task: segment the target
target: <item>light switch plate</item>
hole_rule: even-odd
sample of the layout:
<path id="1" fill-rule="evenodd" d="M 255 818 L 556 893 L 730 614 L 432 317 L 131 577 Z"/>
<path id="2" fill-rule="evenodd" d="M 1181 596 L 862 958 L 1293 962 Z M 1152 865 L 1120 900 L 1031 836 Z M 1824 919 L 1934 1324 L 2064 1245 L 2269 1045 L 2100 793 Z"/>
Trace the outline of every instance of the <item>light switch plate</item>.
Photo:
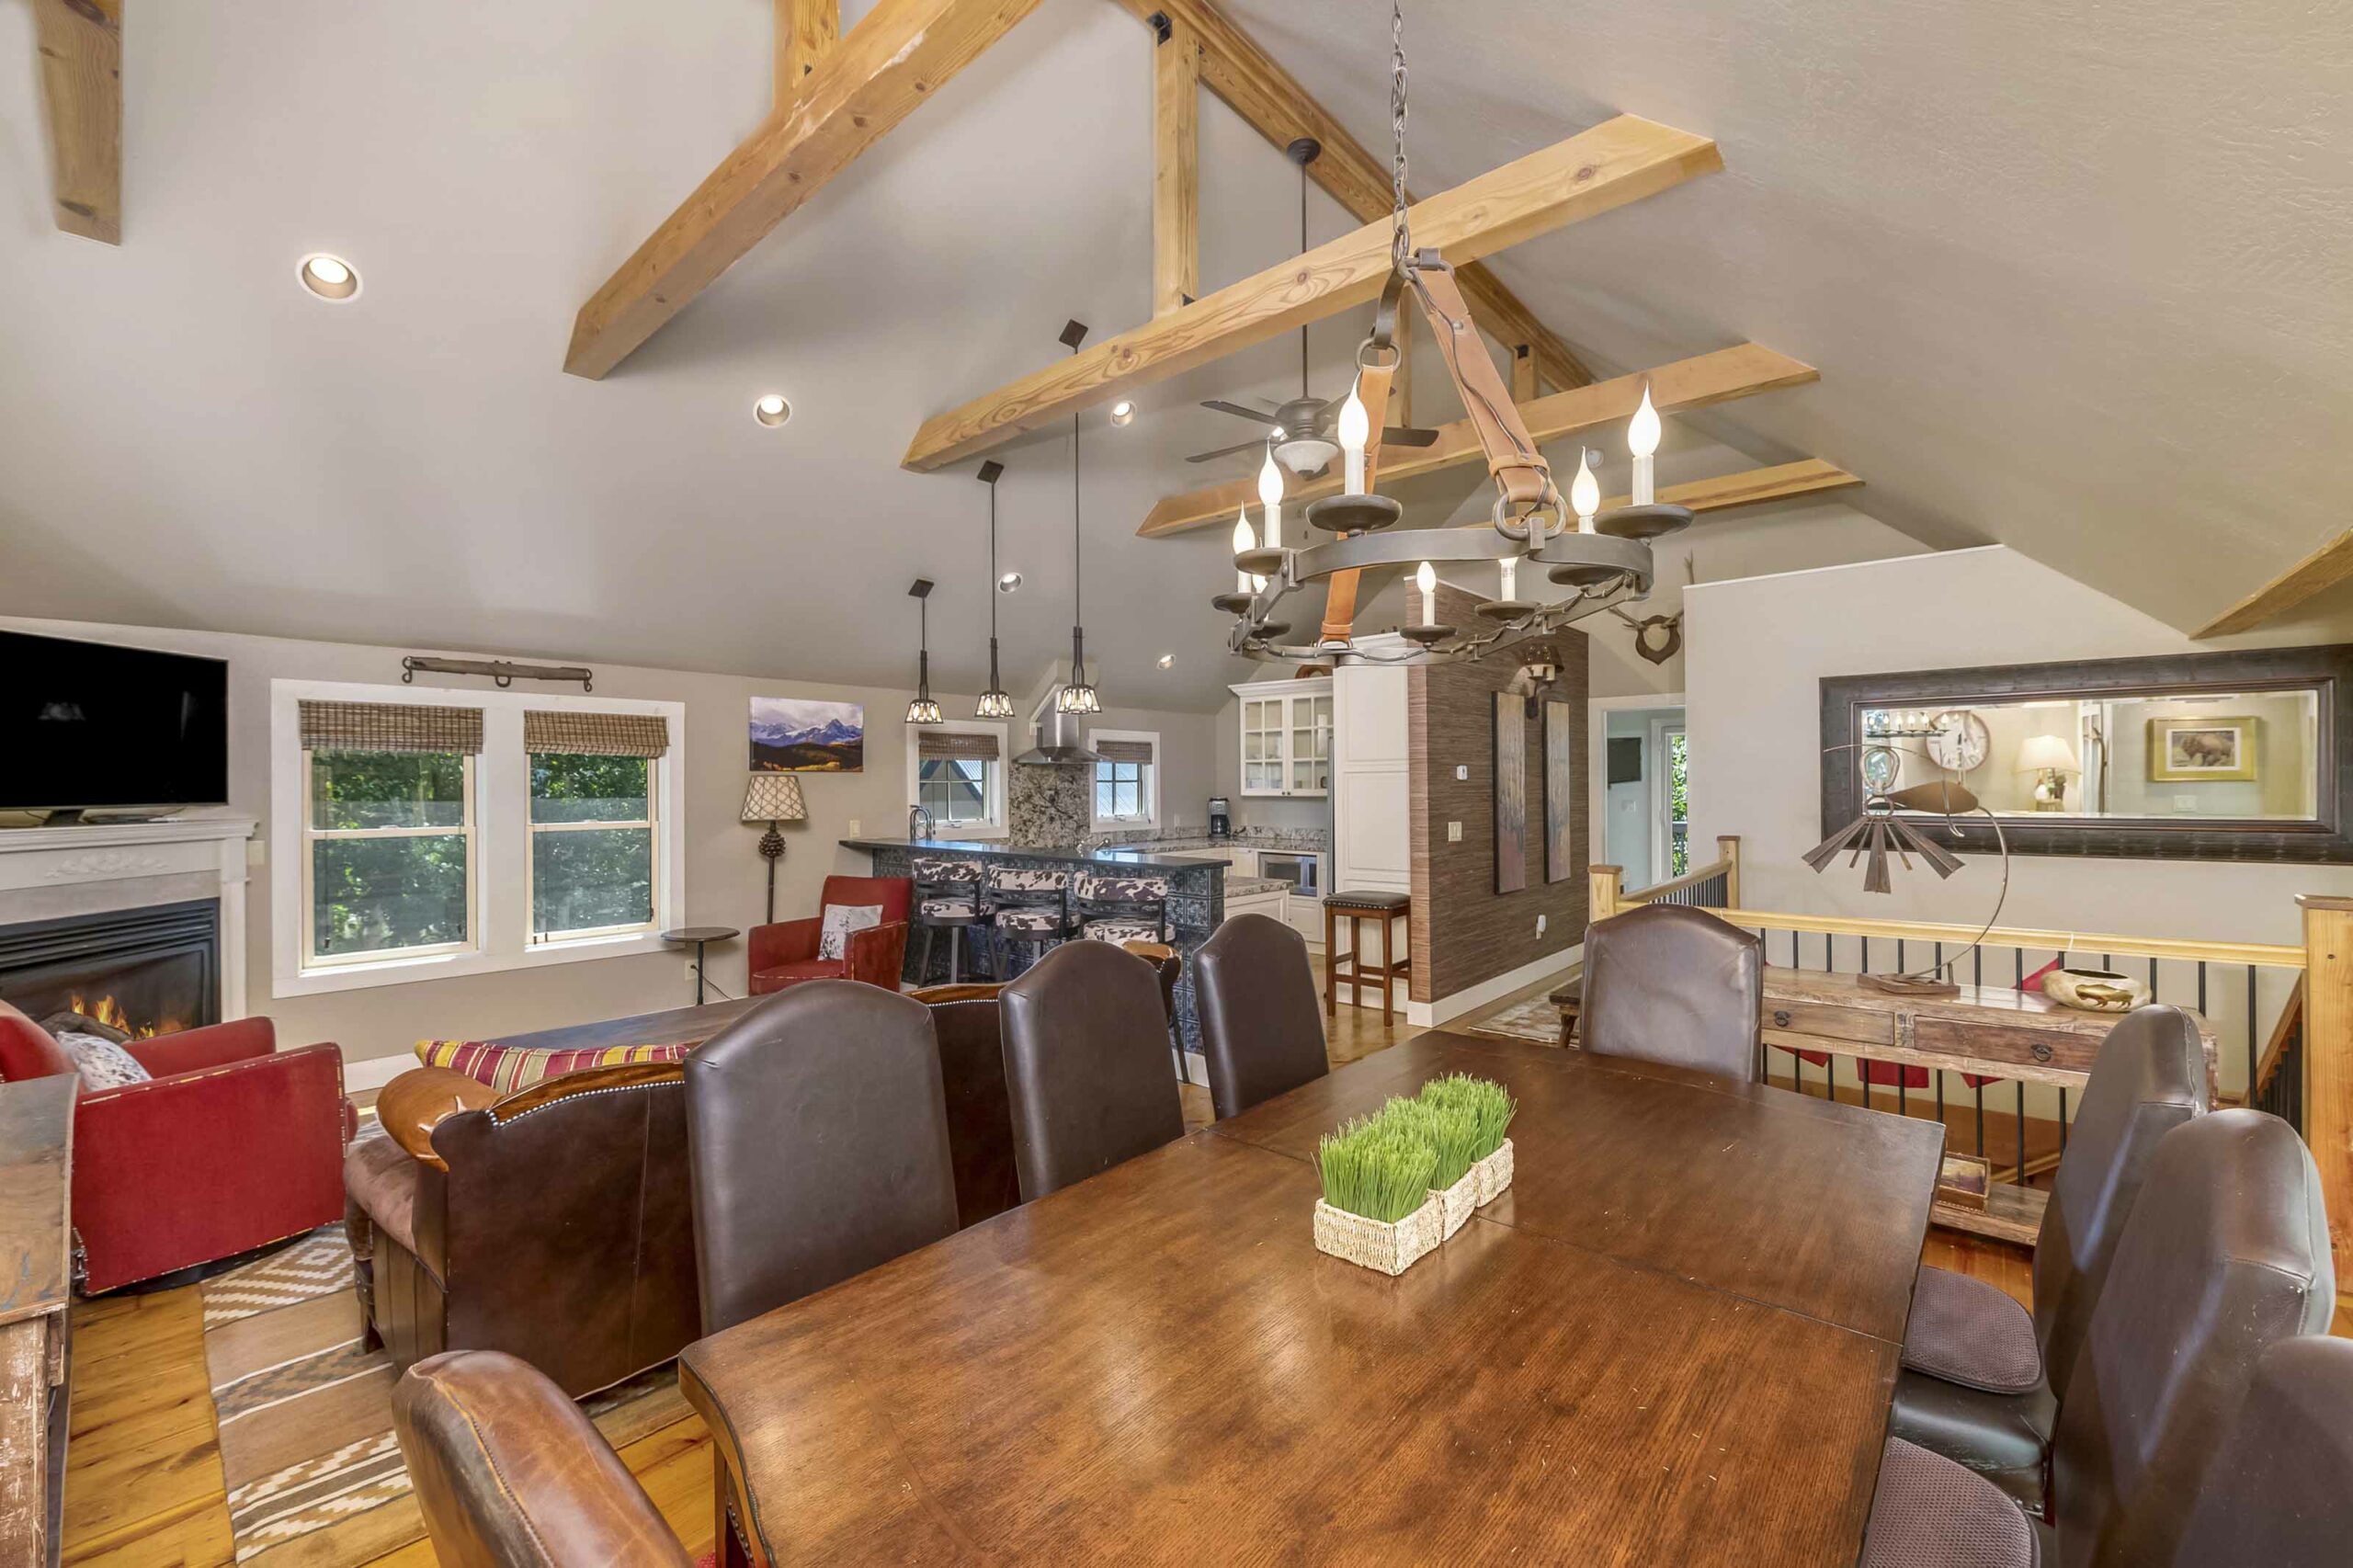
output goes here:
<path id="1" fill-rule="evenodd" d="M 856 837 L 861 835 L 862 824 L 860 819 L 850 819 L 847 824 L 847 836 Z"/>
<path id="2" fill-rule="evenodd" d="M 1448 842 L 1458 843 L 1462 840 L 1462 824 L 1458 821 L 1449 821 L 1448 824 Z"/>
<path id="3" fill-rule="evenodd" d="M 1468 766 L 1458 764 L 1455 768 L 1455 778 L 1457 781 L 1467 781 L 1469 775 Z"/>

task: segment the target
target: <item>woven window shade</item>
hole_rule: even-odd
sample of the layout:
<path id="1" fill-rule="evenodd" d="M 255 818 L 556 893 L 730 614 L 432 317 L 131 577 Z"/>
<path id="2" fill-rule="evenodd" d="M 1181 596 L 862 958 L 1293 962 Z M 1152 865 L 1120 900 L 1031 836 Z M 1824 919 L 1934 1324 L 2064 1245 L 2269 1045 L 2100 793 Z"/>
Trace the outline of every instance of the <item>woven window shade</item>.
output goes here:
<path id="1" fill-rule="evenodd" d="M 1104 761 L 1151 765 L 1154 760 L 1154 745 L 1148 742 L 1107 739 L 1094 742 L 1092 747 Z"/>
<path id="2" fill-rule="evenodd" d="M 960 760 L 995 762 L 1001 759 L 999 739 L 993 733 L 972 733 L 925 730 L 918 738 L 918 756 L 923 760 Z"/>
<path id="3" fill-rule="evenodd" d="M 659 714 L 627 714 L 578 711 L 526 711 L 523 717 L 526 752 L 654 758 L 665 756 L 669 748 L 666 718 Z"/>
<path id="4" fill-rule="evenodd" d="M 480 709 L 438 706 L 303 700 L 299 703 L 301 743 L 305 750 L 335 749 L 366 751 L 479 754 L 483 750 L 483 715 Z"/>

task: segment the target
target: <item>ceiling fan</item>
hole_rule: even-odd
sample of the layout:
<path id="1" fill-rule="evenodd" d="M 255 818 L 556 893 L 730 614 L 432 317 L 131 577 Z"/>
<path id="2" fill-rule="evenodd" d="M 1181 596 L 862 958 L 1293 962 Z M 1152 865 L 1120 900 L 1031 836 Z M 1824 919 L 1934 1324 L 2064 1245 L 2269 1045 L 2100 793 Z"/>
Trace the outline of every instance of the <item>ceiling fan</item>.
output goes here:
<path id="1" fill-rule="evenodd" d="M 1222 399 L 1205 400 L 1200 406 L 1241 417 L 1266 426 L 1267 433 L 1250 440 L 1193 455 L 1185 460 L 1197 464 L 1270 446 L 1276 460 L 1301 477 L 1321 473 L 1340 452 L 1334 433 L 1338 411 L 1346 398 L 1318 399 L 1309 393 L 1309 347 L 1305 325 L 1300 330 L 1301 396 L 1277 404 L 1264 399 L 1265 407 L 1252 407 Z M 1307 249 L 1308 166 L 1322 153 L 1319 141 L 1304 136 L 1290 143 L 1285 152 L 1301 169 L 1300 243 L 1302 255 Z M 1381 433 L 1383 444 L 1425 448 L 1438 440 L 1436 430 L 1408 426 L 1392 426 Z"/>

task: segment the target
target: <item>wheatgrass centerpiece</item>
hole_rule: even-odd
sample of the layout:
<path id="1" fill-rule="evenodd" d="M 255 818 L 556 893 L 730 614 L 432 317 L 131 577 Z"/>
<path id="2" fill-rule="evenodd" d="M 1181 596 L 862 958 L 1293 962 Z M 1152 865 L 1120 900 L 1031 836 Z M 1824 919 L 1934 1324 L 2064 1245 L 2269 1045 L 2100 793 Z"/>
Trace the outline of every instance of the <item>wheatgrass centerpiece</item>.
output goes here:
<path id="1" fill-rule="evenodd" d="M 1318 1142 L 1317 1165 L 1324 1192 L 1314 1210 L 1313 1239 L 1319 1250 L 1394 1277 L 1459 1231 L 1475 1209 L 1510 1184 L 1511 1154 L 1506 1131 L 1517 1108 L 1506 1091 L 1492 1082 L 1455 1074 L 1433 1082 L 1414 1098 L 1392 1097 L 1378 1113 L 1354 1119 Z"/>

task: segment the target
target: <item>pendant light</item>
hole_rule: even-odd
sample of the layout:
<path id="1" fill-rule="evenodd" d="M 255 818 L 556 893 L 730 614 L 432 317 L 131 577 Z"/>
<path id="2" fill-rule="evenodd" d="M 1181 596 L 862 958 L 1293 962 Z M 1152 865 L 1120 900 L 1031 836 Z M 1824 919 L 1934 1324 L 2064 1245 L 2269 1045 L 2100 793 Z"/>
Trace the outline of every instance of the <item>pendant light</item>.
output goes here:
<path id="1" fill-rule="evenodd" d="M 1080 464 L 1081 419 L 1075 412 L 1073 416 L 1072 464 L 1074 489 L 1074 610 L 1073 650 L 1069 680 L 1057 696 L 1056 710 L 1063 714 L 1093 714 L 1100 711 L 1099 695 L 1088 679 L 1085 662 L 1083 620 L 1081 469 Z M 1067 323 L 1059 339 L 1075 354 L 1089 328 L 1074 320 Z"/>
<path id="2" fill-rule="evenodd" d="M 905 722 L 911 725 L 935 725 L 943 722 L 942 710 L 929 693 L 927 667 L 927 598 L 934 586 L 931 581 L 918 578 L 908 591 L 919 602 L 919 653 L 917 691 L 906 709 Z"/>
<path id="3" fill-rule="evenodd" d="M 1009 719 L 1015 714 L 1013 700 L 1002 685 L 999 670 L 999 649 L 997 628 L 996 593 L 988 595 L 991 609 L 988 686 L 979 697 L 975 715 L 982 719 Z M 996 485 L 1005 467 L 994 460 L 982 463 L 977 477 L 990 487 L 990 582 L 998 581 Z"/>

